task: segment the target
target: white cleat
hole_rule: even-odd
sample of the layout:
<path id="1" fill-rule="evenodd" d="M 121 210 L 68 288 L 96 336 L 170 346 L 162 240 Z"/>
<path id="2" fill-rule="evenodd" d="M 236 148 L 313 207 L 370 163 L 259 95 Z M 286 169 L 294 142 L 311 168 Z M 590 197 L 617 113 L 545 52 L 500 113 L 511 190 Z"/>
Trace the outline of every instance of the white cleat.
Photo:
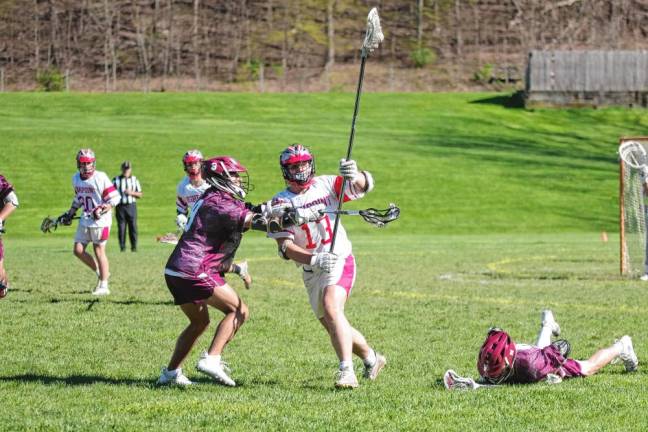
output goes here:
<path id="1" fill-rule="evenodd" d="M 643 275 L 639 278 L 640 280 L 645 282 L 648 281 L 648 273 L 647 273 Z"/>
<path id="2" fill-rule="evenodd" d="M 349 368 L 350 369 L 338 370 L 336 380 L 335 387 L 343 389 L 350 389 L 357 388 L 359 385 L 357 378 L 353 369 Z"/>
<path id="3" fill-rule="evenodd" d="M 92 295 L 97 296 L 102 296 L 109 295 L 110 293 L 107 281 L 102 283 L 102 281 L 99 281 L 96 287 L 92 292 Z"/>
<path id="4" fill-rule="evenodd" d="M 369 367 L 365 366 L 363 374 L 363 377 L 370 380 L 375 380 L 379 374 L 386 364 L 387 362 L 386 358 L 382 354 L 375 352 L 376 360 L 373 366 Z"/>
<path id="5" fill-rule="evenodd" d="M 624 337 L 615 342 L 622 344 L 622 350 L 619 357 L 623 362 L 627 372 L 632 372 L 637 370 L 639 361 L 637 356 L 634 350 L 631 338 L 627 335 L 622 336 Z"/>
<path id="6" fill-rule="evenodd" d="M 237 385 L 228 375 L 228 373 L 232 373 L 226 363 L 217 360 L 212 356 L 208 355 L 207 352 L 203 352 L 197 364 L 197 370 L 208 375 L 221 384 L 233 387 Z"/>
<path id="7" fill-rule="evenodd" d="M 181 367 L 173 371 L 169 371 L 166 367 L 164 367 L 158 380 L 156 385 L 175 385 L 184 387 L 189 386 L 195 384 L 187 378 L 182 372 Z"/>
<path id="8" fill-rule="evenodd" d="M 551 330 L 554 337 L 560 336 L 561 330 L 559 324 L 555 320 L 552 311 L 547 309 L 542 311 L 541 316 L 542 327 L 549 327 Z"/>
<path id="9" fill-rule="evenodd" d="M 248 261 L 244 261 L 236 265 L 238 265 L 240 269 L 239 277 L 243 280 L 246 289 L 250 289 L 252 283 L 252 279 L 249 273 L 248 266 Z"/>

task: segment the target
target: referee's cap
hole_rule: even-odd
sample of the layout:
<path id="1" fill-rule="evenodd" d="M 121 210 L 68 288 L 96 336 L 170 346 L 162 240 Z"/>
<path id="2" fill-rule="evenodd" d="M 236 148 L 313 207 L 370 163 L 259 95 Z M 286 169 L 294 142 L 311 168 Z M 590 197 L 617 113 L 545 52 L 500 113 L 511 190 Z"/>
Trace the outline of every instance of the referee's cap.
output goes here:
<path id="1" fill-rule="evenodd" d="M 131 162 L 127 160 L 121 164 L 121 168 L 122 170 L 126 170 L 131 168 Z"/>

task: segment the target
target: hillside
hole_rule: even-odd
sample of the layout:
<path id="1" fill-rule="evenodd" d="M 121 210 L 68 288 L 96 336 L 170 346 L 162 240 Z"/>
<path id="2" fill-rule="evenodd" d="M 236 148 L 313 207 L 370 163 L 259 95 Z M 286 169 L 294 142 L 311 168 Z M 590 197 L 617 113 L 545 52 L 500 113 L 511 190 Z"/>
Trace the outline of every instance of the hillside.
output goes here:
<path id="1" fill-rule="evenodd" d="M 373 171 L 377 182 L 376 192 L 352 207 L 358 208 L 398 203 L 403 209 L 402 219 L 384 232 L 405 233 L 441 233 L 543 232 L 616 230 L 618 177 L 615 151 L 618 136 L 645 134 L 648 117 L 640 110 L 527 110 L 505 108 L 506 94 L 364 94 L 353 154 L 361 166 Z M 175 186 L 183 174 L 180 160 L 186 149 L 198 147 L 207 155 L 232 154 L 248 166 L 255 188 L 249 200 L 262 202 L 284 186 L 277 163 L 278 153 L 289 143 L 302 142 L 315 150 L 318 173 L 334 173 L 337 162 L 346 152 L 353 102 L 353 94 L 258 95 L 254 94 L 147 94 L 94 95 L 78 94 L 0 94 L 0 147 L 3 153 L 0 169 L 15 185 L 23 205 L 11 220 L 8 229 L 12 235 L 36 235 L 41 219 L 48 214 L 57 215 L 68 207 L 71 197 L 70 179 L 76 168 L 74 158 L 79 147 L 93 147 L 98 157 L 98 168 L 114 176 L 124 158 L 133 161 L 134 173 L 141 179 L 145 194 L 139 205 L 141 230 L 149 235 L 173 230 Z M 363 231 L 372 229 L 359 220 L 347 221 Z"/>

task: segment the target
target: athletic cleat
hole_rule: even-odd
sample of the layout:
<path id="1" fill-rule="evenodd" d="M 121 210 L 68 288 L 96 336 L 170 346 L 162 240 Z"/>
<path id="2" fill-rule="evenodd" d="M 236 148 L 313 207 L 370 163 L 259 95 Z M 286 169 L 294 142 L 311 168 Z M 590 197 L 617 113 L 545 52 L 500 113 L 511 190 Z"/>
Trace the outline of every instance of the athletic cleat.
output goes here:
<path id="1" fill-rule="evenodd" d="M 335 388 L 339 388 L 349 389 L 358 388 L 359 384 L 353 369 L 346 369 L 342 370 L 338 370 L 336 378 Z"/>
<path id="2" fill-rule="evenodd" d="M 158 380 L 156 385 L 175 385 L 184 387 L 189 386 L 195 384 L 187 378 L 182 372 L 182 369 L 179 368 L 174 371 L 170 371 L 165 367 L 164 367 Z"/>
<path id="3" fill-rule="evenodd" d="M 642 281 L 648 281 L 648 273 L 645 274 L 640 277 L 641 282 Z"/>
<path id="4" fill-rule="evenodd" d="M 99 281 L 96 287 L 92 292 L 92 295 L 96 296 L 100 296 L 109 295 L 110 293 L 108 286 L 108 283 L 103 284 L 102 281 Z"/>
<path id="5" fill-rule="evenodd" d="M 244 261 L 236 265 L 238 265 L 240 269 L 239 277 L 243 280 L 246 289 L 250 289 L 252 283 L 252 279 L 249 273 L 248 268 L 248 262 Z"/>
<path id="6" fill-rule="evenodd" d="M 466 378 L 459 376 L 456 372 L 452 370 L 448 370 L 444 375 L 443 380 L 445 386 L 447 390 L 473 390 L 478 388 L 477 383 L 471 378 Z"/>
<path id="7" fill-rule="evenodd" d="M 623 337 L 616 342 L 622 344 L 622 350 L 618 358 L 622 360 L 624 364 L 625 368 L 627 372 L 632 372 L 637 370 L 638 366 L 638 359 L 633 347 L 632 340 L 628 335 L 624 335 Z"/>
<path id="8" fill-rule="evenodd" d="M 5 298 L 8 292 L 8 286 L 1 282 L 0 283 L 0 299 Z"/>
<path id="9" fill-rule="evenodd" d="M 370 380 L 375 380 L 379 374 L 386 364 L 387 362 L 385 357 L 379 353 L 375 352 L 376 360 L 373 366 L 369 367 L 365 366 L 363 374 L 363 377 Z"/>
<path id="10" fill-rule="evenodd" d="M 561 331 L 559 324 L 555 320 L 552 311 L 547 309 L 542 311 L 541 316 L 542 326 L 551 328 L 552 334 L 556 337 L 560 335 Z"/>
<path id="11" fill-rule="evenodd" d="M 197 370 L 208 375 L 222 385 L 234 387 L 236 384 L 227 374 L 232 372 L 227 365 L 227 364 L 221 361 L 216 361 L 213 356 L 209 356 L 207 352 L 203 352 L 197 364 Z"/>

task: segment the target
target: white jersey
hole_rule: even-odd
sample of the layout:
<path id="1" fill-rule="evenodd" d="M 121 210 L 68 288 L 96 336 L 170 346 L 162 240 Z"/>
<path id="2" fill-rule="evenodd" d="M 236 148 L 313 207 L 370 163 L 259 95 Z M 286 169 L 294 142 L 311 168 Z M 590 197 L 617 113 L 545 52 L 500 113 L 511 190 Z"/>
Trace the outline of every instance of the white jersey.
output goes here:
<path id="1" fill-rule="evenodd" d="M 328 175 L 315 177 L 311 186 L 304 192 L 296 194 L 287 189 L 273 196 L 273 203 L 290 202 L 296 207 L 308 208 L 318 204 L 325 204 L 325 211 L 335 211 L 338 207 L 338 197 L 343 180 L 341 176 Z M 275 238 L 289 238 L 297 245 L 313 253 L 328 252 L 332 238 L 336 214 L 326 214 L 317 221 L 289 228 L 283 231 L 274 233 L 268 233 L 268 237 Z M 341 223 L 339 223 L 334 252 L 340 257 L 345 257 L 351 254 L 352 246 Z M 356 200 L 363 197 L 365 193 L 358 190 L 348 181 L 345 187 L 344 201 Z"/>
<path id="2" fill-rule="evenodd" d="M 203 180 L 203 183 L 197 187 L 192 184 L 188 176 L 185 176 L 177 186 L 177 194 L 176 205 L 178 213 L 189 215 L 193 206 L 198 200 L 205 190 L 207 190 L 210 186 L 207 182 Z"/>
<path id="3" fill-rule="evenodd" d="M 112 211 L 108 211 L 97 220 L 94 219 L 92 213 L 95 208 L 102 204 L 107 203 L 114 207 L 119 203 L 120 196 L 116 189 L 106 174 L 100 171 L 95 171 L 91 177 L 87 179 L 83 180 L 78 172 L 73 175 L 72 179 L 72 183 L 75 195 L 71 207 L 75 209 L 81 209 L 83 213 L 81 214 L 80 225 L 86 227 L 95 228 L 110 227 L 112 222 Z"/>

